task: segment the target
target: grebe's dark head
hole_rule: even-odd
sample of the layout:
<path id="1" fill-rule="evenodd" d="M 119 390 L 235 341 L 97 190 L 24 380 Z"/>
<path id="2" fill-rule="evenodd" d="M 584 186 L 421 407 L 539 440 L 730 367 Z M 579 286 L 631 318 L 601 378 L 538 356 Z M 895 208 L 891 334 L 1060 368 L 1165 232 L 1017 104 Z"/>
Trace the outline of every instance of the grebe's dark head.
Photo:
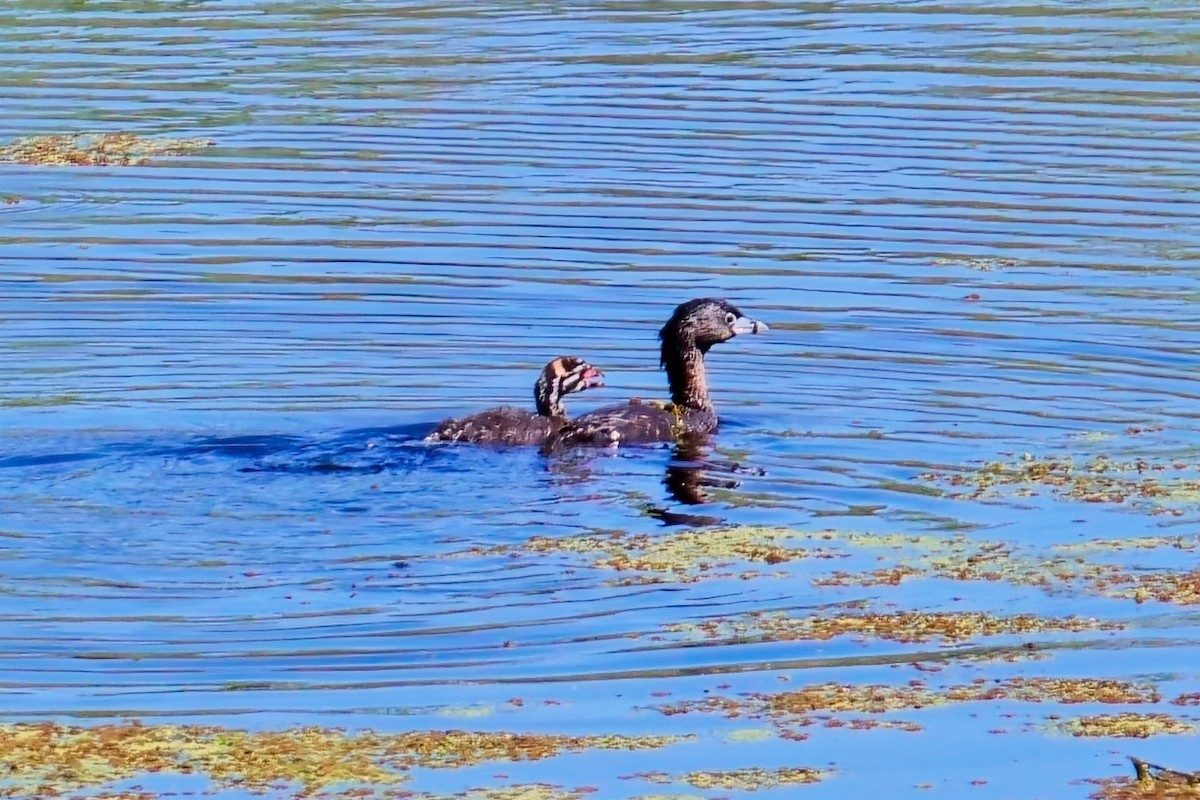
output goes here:
<path id="1" fill-rule="evenodd" d="M 714 345 L 728 340 L 738 335 L 764 333 L 770 329 L 766 324 L 747 317 L 737 308 L 727 301 L 719 298 L 698 298 L 679 305 L 659 333 L 662 344 L 662 365 L 667 366 L 684 351 L 694 347 L 704 354 Z"/>

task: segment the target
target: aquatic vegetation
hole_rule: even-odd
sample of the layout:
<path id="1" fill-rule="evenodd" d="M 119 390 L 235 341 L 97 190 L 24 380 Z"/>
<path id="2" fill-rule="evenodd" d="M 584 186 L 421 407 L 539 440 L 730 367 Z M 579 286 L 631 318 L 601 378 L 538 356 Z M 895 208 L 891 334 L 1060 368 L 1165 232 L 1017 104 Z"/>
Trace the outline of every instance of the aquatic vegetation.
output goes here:
<path id="1" fill-rule="evenodd" d="M 472 553 L 571 553 L 589 556 L 592 566 L 621 572 L 658 573 L 663 579 L 690 582 L 704 577 L 725 576 L 751 577 L 758 572 L 733 572 L 731 566 L 738 562 L 776 564 L 812 557 L 837 557 L 834 553 L 793 545 L 797 541 L 814 539 L 813 534 L 783 528 L 738 527 L 713 530 L 690 530 L 655 536 L 643 534 L 633 535 L 621 532 L 560 538 L 534 537 L 516 548 L 504 546 L 487 549 L 475 549 Z"/>
<path id="2" fill-rule="evenodd" d="M 21 397 L 0 399 L 0 407 L 52 407 L 79 403 L 82 398 L 77 394 L 61 394 L 51 396 Z"/>
<path id="3" fill-rule="evenodd" d="M 453 795 L 454 800 L 585 800 L 590 797 L 594 797 L 594 787 L 570 790 L 547 784 L 538 784 L 521 784 L 496 788 L 475 788 Z M 435 794 L 420 792 L 405 795 L 403 800 L 452 800 L 444 793 Z"/>
<path id="4" fill-rule="evenodd" d="M 1072 457 L 1040 457 L 1026 453 L 1014 462 L 990 462 L 976 469 L 925 472 L 917 476 L 919 480 L 948 487 L 949 496 L 957 499 L 980 500 L 1002 498 L 1006 490 L 1018 497 L 1035 495 L 1045 489 L 1055 496 L 1091 503 L 1123 504 L 1132 503 L 1149 506 L 1150 513 L 1178 515 L 1184 513 L 1171 504 L 1200 502 L 1200 478 L 1196 475 L 1198 465 L 1179 461 L 1167 463 L 1153 462 L 1143 458 L 1120 461 L 1101 455 L 1079 462 Z"/>
<path id="5" fill-rule="evenodd" d="M 991 271 L 1003 268 L 1011 268 L 1020 266 L 1021 262 L 1013 258 L 989 256 L 967 256 L 963 257 L 942 257 L 934 258 L 931 263 L 936 266 L 961 266 L 978 271 Z"/>
<path id="6" fill-rule="evenodd" d="M 0 162 L 32 165 L 79 166 L 126 166 L 147 164 L 154 156 L 188 154 L 215 145 L 211 139 L 194 139 L 149 138 L 125 131 L 93 134 L 58 134 L 23 137 L 0 147 Z"/>
<path id="7" fill-rule="evenodd" d="M 633 535 L 619 532 L 562 537 L 533 537 L 522 544 L 470 549 L 453 555 L 506 555 L 513 557 L 559 553 L 584 556 L 592 567 L 628 574 L 616 584 L 687 583 L 719 578 L 795 577 L 795 571 L 754 569 L 753 564 L 780 565 L 805 561 L 806 578 L 814 587 L 886 587 L 920 579 L 999 582 L 1054 591 L 1073 590 L 1137 602 L 1158 602 L 1185 605 L 1200 604 L 1200 570 L 1147 570 L 1086 559 L 1086 550 L 1163 549 L 1193 551 L 1196 537 L 1151 537 L 1116 544 L 1112 539 L 1035 551 L 1006 542 L 975 539 L 967 536 L 889 535 L 831 530 L 807 531 L 776 527 L 744 526 Z M 752 618 L 724 629 L 709 624 L 706 637 L 821 638 L 857 632 L 905 641 L 925 641 L 936 635 L 949 642 L 982 635 L 1121 629 L 1120 623 L 1073 619 L 1045 620 L 1027 615 L 1009 618 L 959 612 L 939 615 L 920 612 L 896 612 L 892 615 L 851 615 L 839 620 L 790 622 L 770 617 L 758 617 L 762 631 L 752 631 Z M 818 569 L 831 562 L 856 557 L 873 559 L 883 565 L 858 571 Z"/>
<path id="8" fill-rule="evenodd" d="M 368 784 L 392 784 L 404 780 L 404 775 L 377 762 L 384 751 L 384 742 L 374 735 L 348 736 L 341 732 L 309 728 L 263 734 L 195 726 L 106 725 L 88 728 L 43 722 L 0 725 L 0 750 L 6 753 L 9 767 L 1 793 L 17 796 L 31 791 L 50 793 L 131 778 L 147 772 L 207 773 L 219 785 L 236 785 L 252 790 L 264 790 L 277 781 L 291 781 L 313 790 L 345 781 Z"/>
<path id="9" fill-rule="evenodd" d="M 626 777 L 642 779 L 652 783 L 665 784 L 680 782 L 705 790 L 714 789 L 750 791 L 779 788 L 785 786 L 818 783 L 833 773 L 805 767 L 784 767 L 774 769 L 752 768 L 723 771 L 697 771 L 674 776 L 664 772 L 640 773 Z"/>
<path id="10" fill-rule="evenodd" d="M 257 793 L 283 784 L 295 786 L 305 795 L 341 786 L 352 790 L 386 787 L 407 780 L 406 771 L 414 767 L 457 768 L 486 762 L 542 760 L 564 752 L 594 749 L 629 750 L 657 749 L 683 740 L 679 737 L 567 736 L 461 731 L 426 731 L 390 734 L 309 727 L 278 731 L 255 732 L 209 726 L 117 724 L 83 727 L 45 723 L 0 724 L 0 752 L 4 753 L 8 771 L 0 779 L 0 796 L 46 795 L 130 779 L 146 773 L 204 774 L 218 787 L 237 787 Z"/>
<path id="11" fill-rule="evenodd" d="M 902 685 L 862 685 L 827 683 L 776 693 L 748 693 L 738 696 L 713 696 L 657 706 L 660 712 L 671 716 L 692 713 L 715 713 L 730 719 L 745 719 L 770 722 L 785 738 L 808 738 L 809 734 L 800 731 L 814 726 L 866 730 L 885 728 L 913 732 L 924 729 L 917 721 L 890 718 L 833 716 L 851 714 L 883 715 L 898 711 L 921 711 L 928 708 L 985 701 L 1073 704 L 1084 703 L 1124 704 L 1158 704 L 1162 698 L 1155 686 L 1108 679 L 1049 678 L 1018 678 L 1003 680 L 980 679 L 968 684 L 932 686 L 921 680 L 914 680 Z"/>
<path id="12" fill-rule="evenodd" d="M 765 704 L 766 710 L 790 713 L 805 713 L 816 710 L 879 713 L 901 709 L 918 709 L 942 704 L 1004 699 L 1038 703 L 1043 702 L 1076 703 L 1087 702 L 1114 703 L 1157 703 L 1161 699 L 1154 686 L 1133 684 L 1122 681 L 1091 679 L 1013 678 L 1001 681 L 978 680 L 972 683 L 931 688 L 921 681 L 914 681 L 902 686 L 821 684 L 796 691 L 750 697 Z"/>
<path id="13" fill-rule="evenodd" d="M 1139 714 L 1134 712 L 1108 715 L 1095 715 L 1085 716 L 1062 722 L 1059 726 L 1066 732 L 1077 737 L 1099 737 L 1144 738 L 1161 734 L 1193 734 L 1197 732 L 1196 725 L 1162 713 Z"/>
<path id="14" fill-rule="evenodd" d="M 1117 552 L 1129 550 L 1173 549 L 1188 552 L 1195 552 L 1200 546 L 1200 536 L 1148 536 L 1113 539 L 1093 539 L 1086 542 L 1056 545 L 1053 549 L 1059 552 Z"/>
<path id="15" fill-rule="evenodd" d="M 908 612 L 844 614 L 833 616 L 814 615 L 795 617 L 781 613 L 751 612 L 737 618 L 717 618 L 695 623 L 670 625 L 667 629 L 674 632 L 695 633 L 709 639 L 782 641 L 797 640 L 825 640 L 838 636 L 853 635 L 905 642 L 926 642 L 937 637 L 948 645 L 983 636 L 1122 629 L 1123 625 L 1092 618 L 1069 617 L 1058 619 L 1026 614 L 1006 616 L 977 612 L 948 612 L 942 613 Z"/>
<path id="16" fill-rule="evenodd" d="M 1139 603 L 1153 601 L 1183 605 L 1193 605 L 1200 604 L 1200 568 L 1186 571 L 1130 572 L 1117 572 L 1095 581 L 1094 588 L 1110 596 L 1131 599 Z"/>
<path id="17" fill-rule="evenodd" d="M 1048 583 L 1047 570 L 1069 570 L 1069 564 L 1083 565 L 1078 558 L 1026 563 L 1015 559 L 1011 544 L 973 540 L 964 536 L 890 535 L 831 530 L 806 531 L 782 527 L 739 526 L 722 528 L 676 531 L 659 535 L 610 533 L 564 537 L 533 537 L 521 545 L 471 549 L 470 555 L 501 554 L 510 555 L 560 553 L 587 555 L 591 566 L 615 571 L 641 573 L 643 580 L 693 582 L 705 578 L 733 577 L 745 579 L 790 573 L 739 568 L 739 563 L 776 565 L 805 560 L 819 564 L 862 554 L 888 564 L 862 574 L 837 571 L 811 578 L 813 585 L 896 585 L 907 579 L 934 575 L 965 580 L 1002 580 L 1011 578 L 1020 583 Z M 1111 569 L 1097 564 L 1097 570 Z"/>
<path id="18" fill-rule="evenodd" d="M 596 787 L 586 787 L 571 789 L 544 783 L 529 783 L 495 787 L 478 787 L 452 793 L 416 791 L 405 788 L 351 788 L 340 790 L 325 790 L 315 793 L 303 791 L 292 795 L 297 798 L 311 798 L 315 800 L 588 800 L 596 797 Z M 71 795 L 79 800 L 158 800 L 167 795 L 138 791 L 124 792 L 104 792 L 97 794 Z M 274 796 L 285 787 L 273 785 L 271 789 Z M 185 792 L 179 795 L 188 796 Z"/>
<path id="19" fill-rule="evenodd" d="M 815 586 L 869 586 L 896 585 L 904 581 L 920 578 L 940 578 L 958 581 L 988 581 L 1050 588 L 1091 581 L 1121 571 L 1116 566 L 1093 563 L 1078 557 L 1047 557 L 1036 553 L 1019 551 L 1015 546 L 998 542 L 977 541 L 956 536 L 931 549 L 914 540 L 912 548 L 896 555 L 898 562 L 883 567 L 859 572 L 837 571 L 810 579 Z"/>

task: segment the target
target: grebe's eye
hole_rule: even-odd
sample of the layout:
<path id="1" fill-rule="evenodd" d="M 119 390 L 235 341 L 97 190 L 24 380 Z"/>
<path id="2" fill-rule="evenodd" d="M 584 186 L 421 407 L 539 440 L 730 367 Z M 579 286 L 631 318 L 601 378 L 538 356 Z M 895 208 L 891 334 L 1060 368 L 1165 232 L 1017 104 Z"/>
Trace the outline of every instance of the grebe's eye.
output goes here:
<path id="1" fill-rule="evenodd" d="M 727 324 L 732 325 L 737 319 L 736 315 L 731 312 L 727 312 L 725 319 Z"/>

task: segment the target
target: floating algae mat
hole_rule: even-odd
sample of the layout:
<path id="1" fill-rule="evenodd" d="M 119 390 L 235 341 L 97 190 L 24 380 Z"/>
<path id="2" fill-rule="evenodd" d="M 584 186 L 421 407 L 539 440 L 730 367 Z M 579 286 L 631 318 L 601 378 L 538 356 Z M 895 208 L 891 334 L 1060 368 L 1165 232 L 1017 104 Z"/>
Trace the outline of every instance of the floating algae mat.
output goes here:
<path id="1" fill-rule="evenodd" d="M 648 534 L 600 533 L 556 538 L 536 536 L 523 543 L 452 553 L 450 557 L 505 555 L 515 558 L 553 554 L 581 558 L 592 567 L 618 574 L 613 585 L 688 583 L 725 579 L 751 580 L 758 578 L 796 579 L 799 575 L 817 587 L 893 587 L 923 578 L 964 582 L 978 581 L 1040 587 L 1049 591 L 1080 589 L 1111 597 L 1185 605 L 1200 604 L 1200 569 L 1164 569 L 1148 571 L 1086 558 L 1086 553 L 1154 551 L 1194 551 L 1199 540 L 1194 536 L 1155 536 L 1126 540 L 1103 539 L 1040 549 L 958 535 L 946 536 L 884 535 L 867 532 L 746 526 Z M 853 571 L 832 566 L 845 561 L 883 564 Z"/>
<path id="2" fill-rule="evenodd" d="M 190 154 L 214 145 L 212 140 L 195 138 L 191 139 L 152 138 L 126 132 L 58 134 L 23 137 L 0 147 L 0 162 L 34 165 L 75 166 L 134 166 L 147 164 L 155 156 Z"/>
<path id="3" fill-rule="evenodd" d="M 730 576 L 731 565 L 742 563 L 749 565 L 773 565 L 814 556 L 816 550 L 800 544 L 812 542 L 812 535 L 784 528 L 746 528 L 688 530 L 666 535 L 630 535 L 620 532 L 559 538 L 533 537 L 522 545 L 472 549 L 470 555 L 564 553 L 584 556 L 596 567 L 621 573 L 632 573 L 629 582 L 697 581 L 705 577 Z M 749 568 L 736 573 L 745 578 L 759 574 L 757 569 Z"/>
<path id="4" fill-rule="evenodd" d="M 1084 502 L 1131 506 L 1155 515 L 1184 516 L 1187 506 L 1200 506 L 1200 465 L 1179 459 L 1159 460 L 1142 457 L 1122 459 L 1102 455 L 1085 458 L 1025 455 L 1011 462 L 990 462 L 976 469 L 925 472 L 918 476 L 919 480 L 945 487 L 948 494 L 955 499 L 990 500 L 1012 497 L 1032 497 L 1044 491 L 1058 497 Z"/>
<path id="5" fill-rule="evenodd" d="M 359 798 L 400 796 L 386 790 L 409 779 L 409 771 L 418 768 L 459 768 L 489 762 L 537 761 L 573 751 L 658 749 L 681 741 L 679 737 L 570 736 L 532 735 L 451 730 L 389 735 L 366 732 L 353 733 L 312 727 L 276 732 L 254 732 L 205 726 L 121 724 L 86 727 L 39 723 L 0 724 L 0 758 L 6 769 L 0 777 L 0 797 L 57 796 L 152 774 L 170 773 L 208 776 L 215 788 L 239 788 L 255 793 L 291 788 L 299 796 Z"/>
<path id="6" fill-rule="evenodd" d="M 968 684 L 932 684 L 924 680 L 913 680 L 901 685 L 859 685 L 830 683 L 773 693 L 722 694 L 699 700 L 656 706 L 660 712 L 670 716 L 701 713 L 715 713 L 732 720 L 770 723 L 786 738 L 808 739 L 815 727 L 863 730 L 888 728 L 911 732 L 921 732 L 925 727 L 915 718 L 896 718 L 894 712 L 916 712 L 959 704 L 1009 702 L 1068 706 L 1082 704 L 1127 705 L 1187 705 L 1180 696 L 1166 702 L 1155 686 L 1105 679 L 1043 678 L 1015 678 L 997 681 L 980 678 Z M 1163 712 L 1137 712 L 1084 716 L 1063 721 L 1061 712 L 1048 713 L 1040 725 L 1052 725 L 1078 737 L 1103 736 L 1144 738 L 1156 734 L 1195 734 L 1196 723 L 1185 715 L 1176 716 Z"/>
<path id="7" fill-rule="evenodd" d="M 676 775 L 662 772 L 639 773 L 629 776 L 657 784 L 683 783 L 698 789 L 712 790 L 716 789 L 754 791 L 806 784 L 817 783 L 828 777 L 830 773 L 808 768 L 781 768 L 775 769 L 752 768 L 720 772 L 712 771 L 699 771 Z"/>
<path id="8" fill-rule="evenodd" d="M 1089 618 L 1046 618 L 1031 614 L 1005 616 L 978 612 L 864 612 L 851 614 L 824 615 L 816 613 L 798 616 L 777 612 L 751 612 L 740 617 L 707 619 L 699 623 L 676 624 L 666 627 L 669 632 L 690 634 L 712 640 L 737 641 L 755 640 L 766 641 L 826 640 L 839 636 L 857 636 L 865 640 L 881 639 L 912 643 L 937 639 L 950 644 L 991 636 L 1117 630 L 1123 627 L 1121 623 Z"/>

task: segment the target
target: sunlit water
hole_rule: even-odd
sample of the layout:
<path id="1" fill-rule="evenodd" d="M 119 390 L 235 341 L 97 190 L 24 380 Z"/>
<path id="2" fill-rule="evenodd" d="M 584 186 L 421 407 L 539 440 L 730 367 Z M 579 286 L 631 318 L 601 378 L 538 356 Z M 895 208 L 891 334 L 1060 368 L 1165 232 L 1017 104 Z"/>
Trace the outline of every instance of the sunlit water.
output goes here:
<path id="1" fill-rule="evenodd" d="M 1198 768 L 1186 736 L 1125 744 L 1050 733 L 1003 738 L 967 714 L 1002 715 L 1004 704 L 943 712 L 923 733 L 826 731 L 806 741 L 723 745 L 727 719 L 666 717 L 646 707 L 732 684 L 737 691 L 779 691 L 780 684 L 901 682 L 923 674 L 889 665 L 954 652 L 935 645 L 848 641 L 644 648 L 672 622 L 868 599 L 906 609 L 1095 614 L 1136 624 L 1126 632 L 1059 638 L 1081 645 L 1036 662 L 984 667 L 951 662 L 941 680 L 1045 674 L 1162 681 L 1164 694 L 1197 690 L 1195 617 L 1182 609 L 987 583 L 817 589 L 800 563 L 791 578 L 616 587 L 610 574 L 566 556 L 468 555 L 469 549 L 603 530 L 657 534 L 681 524 L 758 524 L 943 535 L 958 530 L 1033 546 L 1196 530 L 1197 506 L 1175 518 L 1042 496 L 981 504 L 919 491 L 918 473 L 1033 454 L 1113 453 L 1195 459 L 1200 155 L 1199 10 L 1185 2 L 733 3 L 57 3 L 19 0 L 0 12 L 0 81 L 8 135 L 107 130 L 214 139 L 214 149 L 137 168 L 1 167 L 0 336 L 5 378 L 0 400 L 0 706 L 4 719 L 182 719 L 268 729 L 292 725 L 703 734 L 696 744 L 649 756 L 607 754 L 567 767 L 506 765 L 501 772 L 629 797 L 655 788 L 615 777 L 639 770 L 835 764 L 838 776 L 798 791 L 814 797 L 1085 797 L 1090 789 L 1069 781 L 1125 772 L 1118 752 Z M 713 349 L 708 365 L 723 428 L 706 454 L 707 503 L 672 492 L 670 449 L 634 450 L 550 460 L 531 450 L 426 447 L 418 439 L 440 418 L 502 402 L 527 403 L 537 370 L 553 355 L 578 352 L 607 371 L 609 387 L 570 399 L 573 413 L 629 396 L 663 397 L 654 333 L 678 301 L 705 294 L 727 297 L 772 329 Z M 491 768 L 425 786 L 485 786 Z M 493 711 L 513 697 L 526 698 L 521 714 Z"/>

